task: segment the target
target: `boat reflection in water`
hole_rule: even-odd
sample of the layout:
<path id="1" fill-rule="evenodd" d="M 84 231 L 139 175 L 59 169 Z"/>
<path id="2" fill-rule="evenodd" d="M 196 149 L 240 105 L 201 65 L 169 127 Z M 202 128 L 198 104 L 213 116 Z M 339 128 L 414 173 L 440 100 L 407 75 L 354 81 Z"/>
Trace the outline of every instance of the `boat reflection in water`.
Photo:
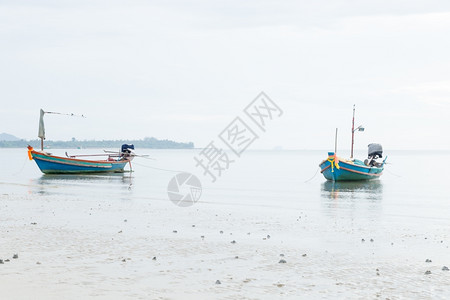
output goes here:
<path id="1" fill-rule="evenodd" d="M 340 182 L 328 181 L 322 183 L 321 190 L 321 197 L 323 201 L 322 203 L 327 210 L 335 211 L 338 210 L 351 210 L 353 211 L 359 209 L 377 210 L 381 209 L 381 203 L 383 196 L 383 185 L 381 181 L 377 180 L 370 181 L 344 181 Z"/>
<path id="2" fill-rule="evenodd" d="M 116 173 L 94 174 L 75 175 L 71 174 L 43 174 L 40 178 L 33 180 L 31 192 L 48 195 L 59 195 L 63 194 L 74 195 L 79 195 L 80 193 L 88 195 L 96 194 L 109 193 L 113 191 L 127 191 L 131 190 L 133 176 L 128 172 L 126 173 Z"/>
<path id="3" fill-rule="evenodd" d="M 377 200 L 381 199 L 382 191 L 382 183 L 378 180 L 373 180 L 371 181 L 343 181 L 339 182 L 333 181 L 327 181 L 322 184 L 322 196 L 327 196 L 332 199 L 349 199 L 354 198 L 369 199 Z"/>

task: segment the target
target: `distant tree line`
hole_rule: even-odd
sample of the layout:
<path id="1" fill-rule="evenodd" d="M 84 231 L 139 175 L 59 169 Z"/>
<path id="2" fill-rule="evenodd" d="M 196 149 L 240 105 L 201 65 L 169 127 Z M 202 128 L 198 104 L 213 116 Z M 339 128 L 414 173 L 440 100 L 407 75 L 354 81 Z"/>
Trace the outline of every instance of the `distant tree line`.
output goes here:
<path id="1" fill-rule="evenodd" d="M 84 148 L 119 148 L 123 144 L 133 144 L 137 148 L 171 149 L 190 149 L 194 148 L 194 144 L 191 142 L 185 143 L 168 140 L 159 140 L 153 137 L 149 138 L 148 137 L 141 140 L 89 140 L 79 141 L 74 138 L 70 141 L 45 141 L 43 146 L 50 148 L 65 148 L 69 149 Z M 4 141 L 0 141 L 0 148 L 21 148 L 30 145 L 36 149 L 40 149 L 40 139 L 34 140 Z"/>

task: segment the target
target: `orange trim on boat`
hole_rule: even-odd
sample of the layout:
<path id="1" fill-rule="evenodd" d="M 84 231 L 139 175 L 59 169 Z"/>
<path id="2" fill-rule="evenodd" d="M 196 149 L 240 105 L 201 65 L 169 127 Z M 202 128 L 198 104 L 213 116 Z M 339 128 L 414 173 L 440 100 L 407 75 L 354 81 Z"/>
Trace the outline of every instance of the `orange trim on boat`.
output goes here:
<path id="1" fill-rule="evenodd" d="M 342 169 L 348 171 L 360 174 L 374 176 L 379 176 L 383 173 L 382 172 L 378 173 L 366 173 L 354 170 L 349 169 L 341 166 Z"/>
<path id="2" fill-rule="evenodd" d="M 106 164 L 112 164 L 123 163 L 130 160 L 115 161 L 99 160 L 86 160 L 69 158 L 57 156 L 50 155 L 40 152 L 33 150 L 32 149 L 31 153 L 34 154 L 61 159 L 68 161 L 79 162 L 97 163 Z M 44 159 L 40 157 L 39 157 L 39 159 Z"/>
<path id="3" fill-rule="evenodd" d="M 80 166 L 87 167 L 103 168 L 107 169 L 112 168 L 112 167 L 111 163 L 106 164 L 102 162 L 101 165 L 96 165 L 92 166 L 78 163 L 75 161 L 76 162 L 71 161 L 67 162 L 62 161 L 58 161 L 57 163 L 59 164 L 68 165 Z M 47 158 L 38 157 L 39 158 L 35 158 L 43 161 L 54 162 L 56 161 L 51 160 Z M 90 161 L 93 163 L 97 163 L 99 162 Z"/>
<path id="4" fill-rule="evenodd" d="M 33 158 L 31 152 L 33 151 L 33 147 L 32 147 L 28 145 L 27 149 L 28 147 L 28 156 L 29 160 L 33 160 Z"/>
<path id="5" fill-rule="evenodd" d="M 343 167 L 341 164 L 340 168 L 347 171 L 356 173 L 365 175 L 374 176 L 381 176 L 382 174 L 382 172 L 378 173 L 367 173 L 354 170 L 353 170 Z M 328 166 L 321 170 L 321 174 L 322 173 L 326 170 L 332 166 L 330 165 L 328 165 Z"/>
<path id="6" fill-rule="evenodd" d="M 331 167 L 331 164 L 329 165 L 323 169 L 321 170 L 321 174 L 322 173 L 326 170 Z"/>

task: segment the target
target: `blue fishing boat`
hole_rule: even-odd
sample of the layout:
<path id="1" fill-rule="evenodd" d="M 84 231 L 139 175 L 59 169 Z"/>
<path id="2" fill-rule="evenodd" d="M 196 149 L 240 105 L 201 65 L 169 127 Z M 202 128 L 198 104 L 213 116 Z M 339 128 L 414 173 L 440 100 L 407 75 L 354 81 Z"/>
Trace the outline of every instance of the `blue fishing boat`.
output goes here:
<path id="1" fill-rule="evenodd" d="M 46 174 L 65 174 L 70 173 L 74 174 L 87 173 L 97 173 L 120 172 L 124 172 L 125 165 L 130 164 L 134 156 L 127 150 L 119 154 L 104 154 L 82 155 L 85 156 L 105 156 L 106 158 L 102 160 L 94 160 L 78 159 L 74 156 L 69 157 L 55 156 L 43 151 L 36 151 L 30 146 L 28 146 L 28 151 L 30 160 L 34 160 L 42 172 Z M 123 146 L 134 146 L 132 145 L 128 145 L 124 144 Z"/>
<path id="2" fill-rule="evenodd" d="M 379 178 L 382 174 L 387 157 L 381 163 L 377 161 L 378 158 L 382 158 L 383 152 L 382 145 L 373 143 L 368 145 L 368 158 L 363 161 L 353 158 L 354 135 L 355 131 L 364 131 L 364 127 L 360 126 L 354 129 L 355 111 L 355 105 L 353 108 L 352 135 L 351 155 L 350 159 L 344 159 L 340 158 L 336 155 L 337 145 L 337 130 L 336 128 L 335 148 L 335 152 L 328 152 L 328 158 L 320 163 L 321 172 L 326 179 L 332 181 L 352 181 L 369 180 Z"/>
<path id="3" fill-rule="evenodd" d="M 59 114 L 61 113 L 49 112 L 45 112 L 41 109 L 40 113 L 39 130 L 38 136 L 41 140 L 41 150 L 39 151 L 34 150 L 32 146 L 28 146 L 28 155 L 30 160 L 34 160 L 42 172 L 46 174 L 68 174 L 97 173 L 124 172 L 125 165 L 129 164 L 131 170 L 131 162 L 134 156 L 134 145 L 123 144 L 119 152 L 112 152 L 101 154 L 75 155 L 69 156 L 66 151 L 66 157 L 59 156 L 55 156 L 48 152 L 44 151 L 44 147 L 45 131 L 43 118 L 45 113 L 55 114 Z M 105 159 L 95 160 L 96 159 L 91 160 L 76 158 L 79 157 L 96 157 L 101 155 Z"/>
<path id="4" fill-rule="evenodd" d="M 377 164 L 369 165 L 360 160 L 356 159 L 351 160 L 343 159 L 337 157 L 334 152 L 328 152 L 328 159 L 325 160 L 320 164 L 321 172 L 327 180 L 336 181 L 344 181 L 367 180 L 375 179 L 380 177 L 384 169 L 384 162 L 380 165 Z"/>

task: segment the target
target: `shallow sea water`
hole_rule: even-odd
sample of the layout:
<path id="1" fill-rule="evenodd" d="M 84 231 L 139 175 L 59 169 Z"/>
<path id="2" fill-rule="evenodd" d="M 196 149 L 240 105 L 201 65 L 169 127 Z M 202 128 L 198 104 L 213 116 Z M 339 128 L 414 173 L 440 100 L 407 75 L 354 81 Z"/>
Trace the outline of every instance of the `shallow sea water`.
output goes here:
<path id="1" fill-rule="evenodd" d="M 214 183 L 196 167 L 193 158 L 201 150 L 166 150 L 138 149 L 157 160 L 135 159 L 132 173 L 104 175 L 42 175 L 33 161 L 27 161 L 26 149 L 0 149 L 0 259 L 11 261 L 0 264 L 0 291 L 5 299 L 230 299 L 334 299 L 338 298 L 365 299 L 448 299 L 450 295 L 450 272 L 441 270 L 444 265 L 450 268 L 450 199 L 448 189 L 448 172 L 440 166 L 450 159 L 450 152 L 385 151 L 389 155 L 387 169 L 380 180 L 356 183 L 328 183 L 319 172 L 313 177 L 327 151 L 247 151 Z M 168 170 L 179 170 L 194 173 L 201 180 L 203 189 L 200 201 L 190 207 L 178 207 L 169 200 L 166 186 L 176 173 Z M 99 150 L 69 150 L 68 153 L 95 153 Z M 51 150 L 59 156 L 67 150 Z M 365 152 L 360 152 L 355 157 L 365 158 Z M 11 258 L 17 252 L 19 259 Z"/>

